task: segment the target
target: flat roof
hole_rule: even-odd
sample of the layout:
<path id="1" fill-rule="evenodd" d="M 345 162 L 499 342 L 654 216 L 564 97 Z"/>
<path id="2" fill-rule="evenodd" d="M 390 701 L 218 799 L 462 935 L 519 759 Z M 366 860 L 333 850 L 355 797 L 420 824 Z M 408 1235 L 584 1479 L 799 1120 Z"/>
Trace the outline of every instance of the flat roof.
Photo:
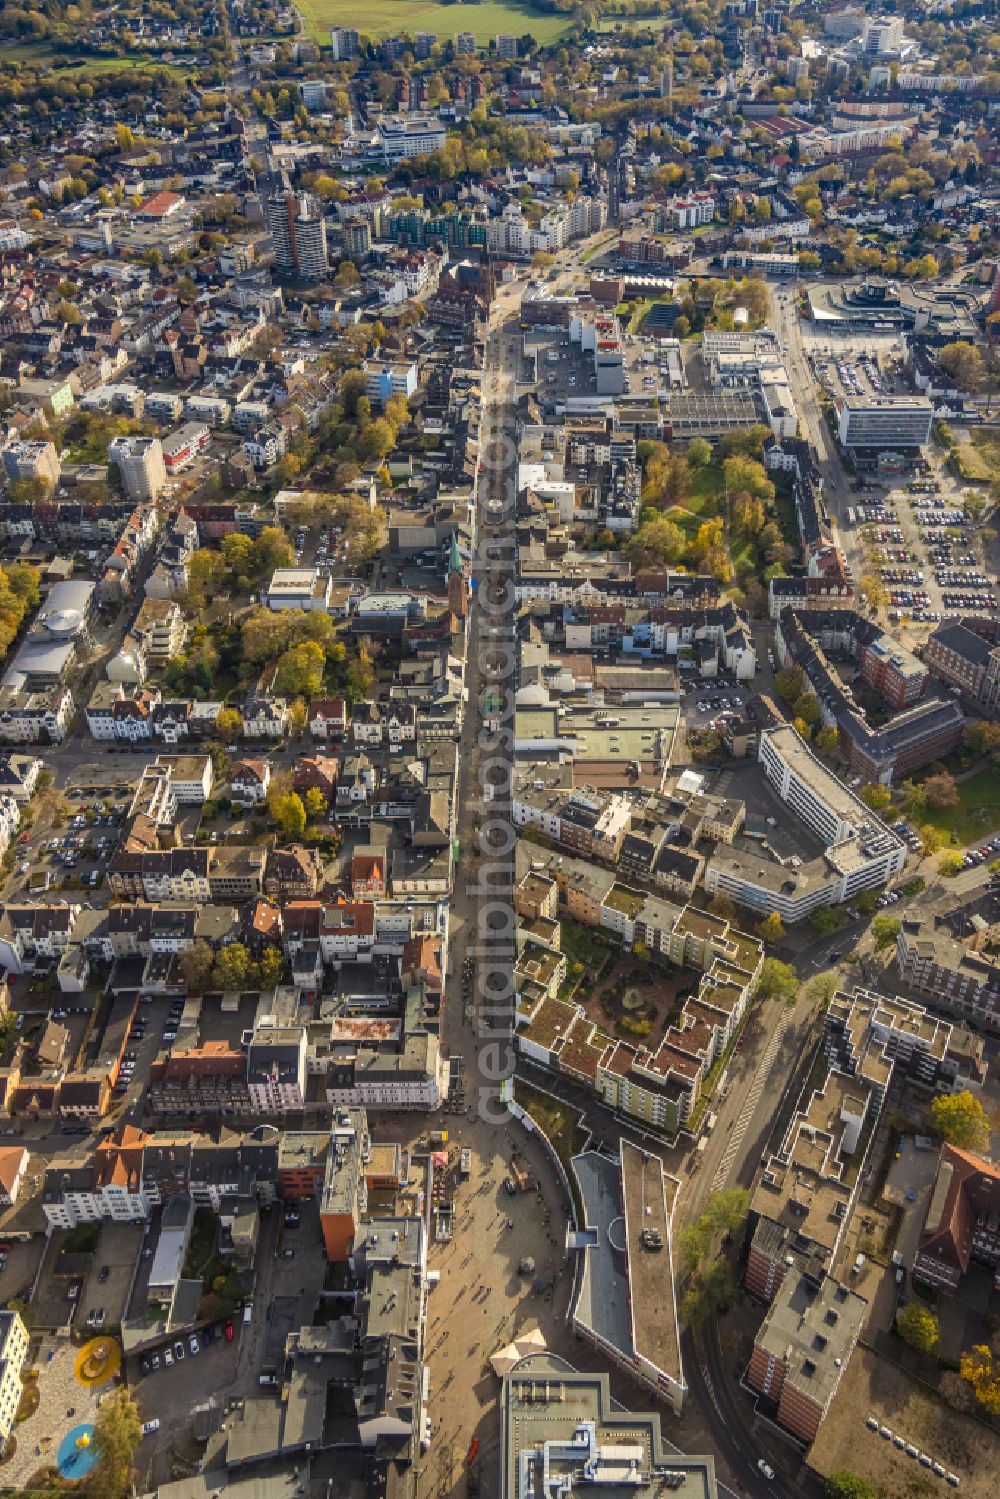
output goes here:
<path id="1" fill-rule="evenodd" d="M 628 1295 L 628 1280 L 624 1253 L 625 1235 L 621 1212 L 619 1167 L 616 1162 L 595 1151 L 587 1151 L 572 1160 L 584 1203 L 586 1228 L 594 1231 L 594 1237 L 583 1250 L 584 1260 L 577 1299 L 573 1312 L 574 1319 L 604 1343 L 619 1350 L 626 1359 L 632 1356 Z"/>
<path id="2" fill-rule="evenodd" d="M 628 1271 L 630 1287 L 630 1311 L 633 1341 L 636 1353 L 680 1384 L 683 1380 L 672 1261 L 669 1205 L 666 1180 L 660 1159 L 623 1140 L 620 1144 L 622 1181 L 628 1248 Z M 659 1235 L 660 1248 L 648 1248 L 643 1241 L 651 1235 Z"/>

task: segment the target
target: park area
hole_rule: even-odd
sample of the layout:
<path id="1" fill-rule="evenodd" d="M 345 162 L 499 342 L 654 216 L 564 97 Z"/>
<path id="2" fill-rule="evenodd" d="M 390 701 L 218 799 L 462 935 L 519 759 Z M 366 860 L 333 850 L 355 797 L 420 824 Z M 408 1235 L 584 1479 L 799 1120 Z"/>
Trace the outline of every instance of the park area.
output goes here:
<path id="1" fill-rule="evenodd" d="M 714 452 L 703 438 L 689 442 L 686 453 L 650 441 L 639 445 L 644 471 L 642 525 L 629 544 L 629 553 L 639 568 L 681 564 L 710 571 L 721 583 L 736 582 L 746 590 L 753 612 L 762 612 L 764 604 L 763 582 L 798 554 L 799 540 L 791 492 L 785 475 L 769 476 L 761 462 L 763 428 L 724 437 Z"/>
<path id="2" fill-rule="evenodd" d="M 543 13 L 517 0 L 487 0 L 481 4 L 460 3 L 446 5 L 434 0 L 394 0 L 390 3 L 365 4 L 360 0 L 300 0 L 299 8 L 310 34 L 316 41 L 328 45 L 332 26 L 352 27 L 373 38 L 404 32 L 412 35 L 419 31 L 434 32 L 444 39 L 463 31 L 473 32 L 479 46 L 485 46 L 500 33 L 531 34 L 540 45 L 548 45 L 566 33 L 572 22 L 571 15 Z"/>
<path id="3" fill-rule="evenodd" d="M 957 780 L 956 784 L 959 800 L 956 806 L 943 809 L 926 808 L 920 812 L 917 820 L 922 823 L 930 823 L 949 839 L 953 833 L 958 845 L 965 846 L 1000 829 L 1000 769 L 989 763 L 965 779 Z"/>

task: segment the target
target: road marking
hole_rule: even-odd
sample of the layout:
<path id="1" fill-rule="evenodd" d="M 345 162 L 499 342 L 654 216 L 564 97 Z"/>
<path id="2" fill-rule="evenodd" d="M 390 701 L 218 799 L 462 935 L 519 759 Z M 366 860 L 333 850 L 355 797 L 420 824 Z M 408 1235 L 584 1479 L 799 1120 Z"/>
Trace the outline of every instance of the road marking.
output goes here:
<path id="1" fill-rule="evenodd" d="M 724 1187 L 736 1155 L 740 1148 L 768 1078 L 789 1020 L 788 1012 L 783 1012 L 763 1058 L 760 1063 L 739 1115 L 734 1125 L 730 1139 L 712 1184 L 712 1192 L 721 1191 Z"/>

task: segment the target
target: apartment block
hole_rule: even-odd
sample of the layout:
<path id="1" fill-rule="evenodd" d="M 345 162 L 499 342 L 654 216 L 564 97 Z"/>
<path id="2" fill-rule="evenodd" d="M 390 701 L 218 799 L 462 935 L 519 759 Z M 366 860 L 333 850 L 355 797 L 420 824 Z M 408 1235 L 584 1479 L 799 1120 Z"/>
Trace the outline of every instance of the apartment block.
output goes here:
<path id="1" fill-rule="evenodd" d="M 760 1406 L 805 1446 L 812 1442 L 839 1386 L 862 1328 L 868 1302 L 828 1276 L 818 1284 L 805 1273 L 792 1272 L 779 1289 L 756 1336 L 746 1378 L 751 1388 L 758 1392 Z"/>

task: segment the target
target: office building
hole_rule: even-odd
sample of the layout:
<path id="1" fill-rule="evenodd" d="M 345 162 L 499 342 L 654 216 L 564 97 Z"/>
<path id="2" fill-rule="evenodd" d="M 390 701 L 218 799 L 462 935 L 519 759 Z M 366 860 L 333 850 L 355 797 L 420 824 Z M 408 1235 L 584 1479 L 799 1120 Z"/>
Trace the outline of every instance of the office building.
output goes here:
<path id="1" fill-rule="evenodd" d="M 861 41 L 862 49 L 866 58 L 893 56 L 899 53 L 904 43 L 904 23 L 902 18 L 897 16 L 888 16 L 877 18 L 865 18 Z"/>
<path id="2" fill-rule="evenodd" d="M 929 441 L 933 410 L 931 401 L 922 397 L 890 398 L 883 397 L 864 399 L 845 398 L 839 403 L 838 435 L 842 446 L 852 449 L 867 448 L 888 452 L 922 447 Z"/>
<path id="3" fill-rule="evenodd" d="M 281 272 L 301 280 L 320 280 L 326 275 L 328 267 L 326 228 L 319 206 L 311 195 L 282 192 L 268 198 L 265 207 L 265 219 L 273 244 L 276 265 Z"/>
<path id="4" fill-rule="evenodd" d="M 627 1492 L 631 1499 L 660 1499 L 666 1492 L 684 1499 L 716 1499 L 718 1492 L 712 1456 L 684 1455 L 664 1442 L 658 1412 L 629 1412 L 611 1398 L 607 1373 L 580 1373 L 558 1355 L 535 1352 L 519 1359 L 516 1345 L 499 1357 L 504 1370 L 501 1409 L 500 1499 L 526 1499 L 542 1491 L 569 1499 L 595 1492 L 618 1496 Z"/>
<path id="5" fill-rule="evenodd" d="M 127 436 L 114 438 L 108 446 L 108 463 L 117 465 L 123 489 L 129 498 L 135 500 L 156 500 L 166 483 L 167 475 L 162 445 L 159 438 Z"/>
<path id="6" fill-rule="evenodd" d="M 331 30 L 331 49 L 333 62 L 349 60 L 357 55 L 359 47 L 359 31 L 350 28 L 336 27 Z"/>
<path id="7" fill-rule="evenodd" d="M 420 114 L 411 114 L 406 116 L 384 116 L 379 120 L 378 131 L 385 161 L 390 164 L 420 156 L 431 154 L 444 146 L 446 135 L 442 122 L 435 116 Z"/>
<path id="8" fill-rule="evenodd" d="M 712 893 L 722 890 L 739 903 L 762 912 L 777 911 L 784 922 L 800 921 L 823 905 L 847 903 L 862 890 L 883 885 L 905 866 L 905 845 L 843 783 L 816 758 L 789 724 L 764 731 L 759 738 L 758 758 L 776 793 L 824 848 L 815 857 L 795 855 L 778 860 L 761 851 L 718 846 L 705 871 L 705 889 Z"/>

